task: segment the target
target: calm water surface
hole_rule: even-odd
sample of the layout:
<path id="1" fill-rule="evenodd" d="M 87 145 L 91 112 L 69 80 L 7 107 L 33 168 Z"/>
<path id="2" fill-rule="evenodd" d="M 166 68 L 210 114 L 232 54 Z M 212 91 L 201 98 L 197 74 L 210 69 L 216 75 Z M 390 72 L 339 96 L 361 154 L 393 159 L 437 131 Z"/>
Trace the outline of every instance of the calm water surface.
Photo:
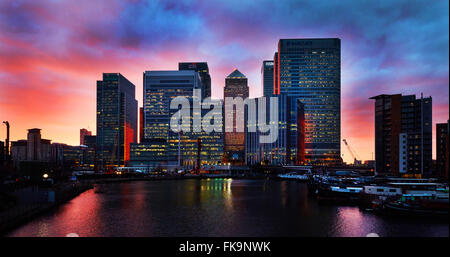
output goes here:
<path id="1" fill-rule="evenodd" d="M 144 181 L 97 185 L 99 194 L 92 190 L 87 191 L 76 198 L 51 212 L 34 220 L 11 232 L 8 236 L 65 236 L 70 233 L 76 233 L 80 236 L 321 236 L 365 236 L 370 233 L 376 233 L 381 236 L 449 236 L 449 224 L 445 221 L 436 221 L 382 217 L 363 211 L 356 207 L 321 205 L 314 199 L 308 198 L 306 184 L 290 181 L 213 179 L 193 180 L 153 181 Z"/>

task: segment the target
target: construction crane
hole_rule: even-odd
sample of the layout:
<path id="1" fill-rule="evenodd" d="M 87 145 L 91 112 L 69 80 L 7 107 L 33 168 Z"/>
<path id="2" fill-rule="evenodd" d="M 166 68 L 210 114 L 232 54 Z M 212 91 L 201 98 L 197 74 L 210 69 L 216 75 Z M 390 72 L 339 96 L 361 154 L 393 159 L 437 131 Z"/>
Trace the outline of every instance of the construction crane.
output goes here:
<path id="1" fill-rule="evenodd" d="M 357 154 L 353 152 L 346 139 L 343 139 L 343 141 L 345 144 L 348 150 L 352 156 L 352 157 L 354 160 L 354 164 L 357 164 L 359 161 L 359 156 L 357 156 Z"/>

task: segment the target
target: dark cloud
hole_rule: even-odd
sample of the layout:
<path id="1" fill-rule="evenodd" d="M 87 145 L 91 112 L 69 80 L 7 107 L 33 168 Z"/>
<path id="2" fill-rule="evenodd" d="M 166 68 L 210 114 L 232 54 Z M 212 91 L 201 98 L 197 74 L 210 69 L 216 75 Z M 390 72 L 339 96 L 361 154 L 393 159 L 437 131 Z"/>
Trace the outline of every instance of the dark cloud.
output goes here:
<path id="1" fill-rule="evenodd" d="M 213 96 L 221 96 L 224 79 L 235 67 L 247 75 L 253 96 L 261 92 L 260 64 L 263 60 L 272 58 L 280 38 L 313 37 L 340 37 L 342 46 L 342 89 L 343 121 L 364 126 L 372 126 L 370 96 L 382 93 L 393 93 L 424 94 L 433 96 L 433 103 L 440 108 L 434 115 L 434 121 L 443 122 L 448 118 L 449 50 L 449 1 L 401 0 L 374 1 L 370 0 L 323 0 L 301 1 L 246 0 L 206 1 L 183 0 L 75 1 L 1 1 L 0 6 L 0 66 L 4 83 L 0 85 L 0 92 L 13 82 L 21 85 L 21 70 L 32 72 L 35 83 L 29 85 L 36 87 L 32 92 L 40 92 L 38 82 L 45 84 L 46 74 L 63 73 L 64 80 L 54 79 L 55 88 L 79 87 L 89 80 L 94 81 L 102 71 L 119 72 L 124 69 L 138 79 L 145 68 L 176 68 L 177 61 L 208 61 L 212 75 L 213 85 Z M 342 132 L 350 134 L 365 130 L 346 127 Z M 30 81 L 24 78 L 23 83 Z"/>

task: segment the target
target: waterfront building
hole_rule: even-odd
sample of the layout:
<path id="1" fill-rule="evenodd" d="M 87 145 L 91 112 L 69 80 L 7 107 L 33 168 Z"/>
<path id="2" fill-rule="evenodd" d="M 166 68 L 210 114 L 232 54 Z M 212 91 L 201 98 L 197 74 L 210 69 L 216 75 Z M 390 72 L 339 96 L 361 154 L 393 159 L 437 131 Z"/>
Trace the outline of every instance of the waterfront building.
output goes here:
<path id="1" fill-rule="evenodd" d="M 184 166 L 192 168 L 198 166 L 198 161 L 202 164 L 217 164 L 221 162 L 223 151 L 223 132 L 189 132 L 175 133 L 170 130 L 170 119 L 179 109 L 170 109 L 170 103 L 172 99 L 178 96 L 183 96 L 189 99 L 191 108 L 190 112 L 191 116 L 196 112 L 203 116 L 210 109 L 203 109 L 201 110 L 193 108 L 193 99 L 194 89 L 198 89 L 203 91 L 203 85 L 199 73 L 194 70 L 180 70 L 178 71 L 146 71 L 144 74 L 144 129 L 144 146 L 135 146 L 133 151 L 136 151 L 133 163 L 137 165 L 145 162 L 146 156 L 152 156 L 156 145 L 160 145 L 165 151 L 160 152 L 158 156 L 166 156 L 161 159 L 158 157 L 155 162 L 151 161 L 150 165 L 159 165 L 154 163 L 162 162 L 168 167 L 173 167 Z M 192 128 L 192 119 L 189 124 Z"/>
<path id="2" fill-rule="evenodd" d="M 297 139 L 296 146 L 297 144 L 297 149 L 296 153 L 297 155 L 295 159 L 296 164 L 301 165 L 306 165 L 307 163 L 305 154 L 306 152 L 305 146 L 306 134 L 305 118 L 304 107 L 305 109 L 304 104 L 299 100 L 301 99 L 296 99 L 297 101 L 297 109 L 296 116 L 297 124 Z"/>
<path id="3" fill-rule="evenodd" d="M 407 160 L 408 154 L 408 134 L 406 133 L 399 133 L 398 138 L 399 136 L 399 143 L 398 147 L 399 155 L 398 161 L 399 159 L 399 173 L 405 174 L 408 170 Z"/>
<path id="4" fill-rule="evenodd" d="M 143 91 L 144 99 L 144 140 L 160 141 L 167 142 L 170 129 L 170 119 L 171 115 L 170 104 L 171 100 L 179 96 L 188 98 L 192 98 L 194 89 L 201 89 L 202 85 L 199 76 L 197 72 L 189 70 L 184 70 L 182 71 L 145 71 L 144 76 L 144 82 Z M 173 114 L 178 110 L 172 110 Z"/>
<path id="5" fill-rule="evenodd" d="M 89 136 L 85 136 L 85 146 L 89 147 L 86 149 L 85 150 L 85 163 L 89 165 L 90 169 L 93 165 L 95 171 L 97 172 L 98 161 L 97 150 L 97 140 L 95 135 L 91 135 Z"/>
<path id="6" fill-rule="evenodd" d="M 20 171 L 22 175 L 38 178 L 44 170 L 48 169 L 49 166 L 52 160 L 51 149 L 51 140 L 41 138 L 41 130 L 37 128 L 33 128 L 28 130 L 27 139 L 15 141 L 11 142 L 11 159 L 15 168 L 16 168 Z"/>
<path id="7" fill-rule="evenodd" d="M 208 109 L 201 109 L 201 116 L 204 117 L 207 113 L 211 112 L 216 117 L 223 117 L 219 122 L 221 122 L 219 126 L 222 128 L 222 131 L 202 132 L 197 134 L 197 147 L 201 146 L 195 150 L 197 150 L 196 156 L 197 155 L 201 158 L 196 161 L 200 161 L 200 165 L 217 165 L 222 164 L 224 152 L 224 134 L 223 127 L 224 129 L 223 113 L 223 109 L 215 110 L 211 107 Z M 220 106 L 223 106 L 223 100 L 218 100 Z"/>
<path id="8" fill-rule="evenodd" d="M 51 146 L 51 159 L 53 164 L 64 169 L 68 171 L 77 170 L 92 170 L 94 169 L 96 157 L 95 156 L 95 149 L 91 147 L 85 145 L 73 146 L 61 143 L 52 143 Z"/>
<path id="9" fill-rule="evenodd" d="M 416 99 L 416 95 L 408 95 L 402 96 L 401 94 L 387 95 L 383 94 L 369 98 L 375 100 L 375 150 L 376 172 L 380 174 L 392 174 L 396 175 L 405 174 L 418 174 L 430 176 L 432 172 L 432 97 Z"/>
<path id="10" fill-rule="evenodd" d="M 254 120 L 248 120 L 248 106 L 246 106 L 245 111 L 245 116 L 244 120 L 246 121 L 245 128 L 245 165 L 257 165 L 261 164 L 262 165 L 266 163 L 264 163 L 265 157 L 264 159 L 265 153 L 264 144 L 261 144 L 259 138 L 262 133 L 258 129 L 258 119 Z M 259 98 L 254 98 L 255 103 L 256 107 L 255 110 L 256 112 L 255 117 L 258 117 L 259 113 L 259 109 L 258 107 L 260 99 L 264 99 L 264 96 Z M 257 132 L 251 132 L 253 128 Z"/>
<path id="11" fill-rule="evenodd" d="M 304 122 L 304 156 L 305 160 L 301 162 L 319 165 L 335 165 L 341 163 L 340 150 L 340 85 L 340 38 L 324 38 L 322 39 L 280 39 L 277 52 L 274 57 L 274 95 L 285 94 L 292 98 L 290 109 L 292 113 L 290 124 L 290 142 L 293 142 L 288 150 L 288 155 L 293 157 L 293 163 L 299 163 L 295 159 L 303 154 L 297 154 L 298 145 L 297 118 L 296 113 L 298 109 L 297 100 L 303 103 L 305 121 Z"/>
<path id="12" fill-rule="evenodd" d="M 436 175 L 440 177 L 443 177 L 448 179 L 448 169 L 449 159 L 448 161 L 449 155 L 449 122 L 445 123 L 440 123 L 436 124 L 436 154 L 437 170 Z"/>
<path id="13" fill-rule="evenodd" d="M 16 141 L 12 141 L 11 144 L 11 158 L 14 164 L 16 167 L 19 162 L 27 160 L 27 140 L 18 140 Z"/>
<path id="14" fill-rule="evenodd" d="M 211 78 L 209 72 L 209 68 L 207 62 L 181 62 L 177 65 L 179 65 L 179 70 L 191 70 L 195 71 L 199 73 L 202 84 L 202 98 L 212 97 L 211 96 Z"/>
<path id="15" fill-rule="evenodd" d="M 65 167 L 72 169 L 82 169 L 93 170 L 95 163 L 95 150 L 84 145 L 74 146 L 66 145 L 63 149 L 63 163 Z"/>
<path id="16" fill-rule="evenodd" d="M 123 76 L 119 73 L 103 73 L 103 80 L 97 82 L 97 151 L 99 164 L 101 168 L 105 168 L 113 166 L 122 166 L 126 164 L 129 159 L 129 155 L 130 143 L 137 142 L 137 101 L 135 98 L 135 86 Z"/>
<path id="17" fill-rule="evenodd" d="M 52 143 L 51 148 L 51 157 L 56 166 L 63 166 L 64 162 L 64 147 L 68 145 L 61 143 Z"/>
<path id="18" fill-rule="evenodd" d="M 232 163 L 234 165 L 241 165 L 245 163 L 245 132 L 237 132 L 236 129 L 236 110 L 233 106 L 233 110 L 225 115 L 231 115 L 233 120 L 233 132 L 225 132 L 224 143 L 225 143 L 224 150 L 224 161 L 228 163 Z M 225 81 L 224 94 L 224 98 L 229 97 L 240 97 L 244 100 L 248 98 L 249 94 L 248 80 L 246 76 L 239 71 L 236 69 L 226 77 Z M 225 100 L 224 102 L 225 106 L 226 104 Z"/>
<path id="19" fill-rule="evenodd" d="M 264 60 L 261 69 L 261 74 L 263 89 L 263 96 L 268 97 L 274 96 L 273 95 L 274 83 L 274 61 L 272 60 Z"/>
<path id="20" fill-rule="evenodd" d="M 135 167 L 142 167 L 146 169 L 146 170 L 150 170 L 159 167 L 167 167 L 168 162 L 167 153 L 167 144 L 162 142 L 154 141 L 147 141 L 137 144 L 131 144 L 130 151 L 130 166 Z"/>
<path id="21" fill-rule="evenodd" d="M 284 94 L 276 96 L 278 97 L 278 127 L 277 138 L 272 139 L 273 143 L 264 143 L 260 142 L 260 135 L 268 135 L 268 132 L 264 133 L 260 132 L 257 126 L 260 121 L 254 122 L 246 119 L 245 142 L 245 163 L 248 165 L 285 165 L 293 163 L 295 156 L 290 156 L 288 149 L 293 146 L 290 140 L 290 132 L 293 125 L 291 122 L 292 121 L 290 109 L 292 98 Z M 270 111 L 273 107 L 270 102 L 269 98 L 266 98 L 266 123 L 269 119 Z M 259 113 L 258 100 L 262 98 L 256 98 L 256 114 L 258 118 Z M 256 127 L 256 132 L 250 132 L 249 127 Z M 305 117 L 299 117 L 301 121 Z M 299 112 L 301 116 L 303 112 Z M 246 111 L 249 109 L 246 106 Z M 303 106 L 300 103 L 299 106 Z"/>
<path id="22" fill-rule="evenodd" d="M 92 134 L 92 132 L 84 128 L 83 128 L 81 129 L 80 130 L 80 145 L 85 145 L 85 136 L 91 136 Z"/>
<path id="23" fill-rule="evenodd" d="M 142 143 L 144 140 L 144 109 L 145 108 L 141 107 L 139 109 L 139 143 Z"/>
<path id="24" fill-rule="evenodd" d="M 135 160 L 142 162 L 142 158 L 153 155 L 154 146 L 160 145 L 164 151 L 160 152 L 164 157 L 154 158 L 155 162 L 174 167 L 182 166 L 185 160 L 190 160 L 195 157 L 191 155 L 197 145 L 191 137 L 191 133 L 175 133 L 170 130 L 170 119 L 179 109 L 170 109 L 170 102 L 177 97 L 185 97 L 189 99 L 193 98 L 194 89 L 202 89 L 201 81 L 198 72 L 191 70 L 183 70 L 181 71 L 146 71 L 144 75 L 144 139 L 145 145 L 134 149 L 135 156 L 140 158 Z M 146 155 L 141 153 L 147 151 Z"/>
<path id="25" fill-rule="evenodd" d="M 35 128 L 28 130 L 27 138 L 26 157 L 27 155 L 26 160 L 31 161 L 50 161 L 50 140 L 44 139 L 41 138 L 41 129 Z"/>

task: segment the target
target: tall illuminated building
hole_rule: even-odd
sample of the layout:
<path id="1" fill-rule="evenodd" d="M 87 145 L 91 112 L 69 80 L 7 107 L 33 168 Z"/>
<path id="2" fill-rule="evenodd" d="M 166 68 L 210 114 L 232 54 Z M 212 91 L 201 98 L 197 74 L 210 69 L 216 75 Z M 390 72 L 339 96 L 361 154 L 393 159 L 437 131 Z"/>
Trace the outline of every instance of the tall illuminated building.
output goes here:
<path id="1" fill-rule="evenodd" d="M 143 89 L 144 101 L 143 107 L 144 117 L 144 141 L 148 140 L 166 142 L 170 131 L 170 115 L 178 110 L 170 110 L 170 102 L 177 96 L 192 98 L 194 89 L 201 89 L 202 86 L 199 75 L 197 72 L 190 70 L 182 70 L 180 71 L 145 71 L 144 76 L 144 85 Z"/>
<path id="2" fill-rule="evenodd" d="M 225 132 L 225 136 L 224 159 L 225 162 L 230 162 L 236 165 L 242 165 L 245 161 L 245 132 L 236 132 L 236 112 L 235 107 L 232 112 L 224 114 L 233 116 L 233 132 Z M 229 97 L 240 97 L 245 100 L 249 96 L 249 92 L 248 81 L 247 77 L 238 70 L 236 69 L 226 77 L 225 81 L 224 94 L 224 98 Z"/>
<path id="3" fill-rule="evenodd" d="M 112 166 L 123 166 L 129 161 L 130 143 L 137 142 L 137 115 L 138 111 L 137 102 L 135 98 L 135 86 L 123 76 L 119 73 L 103 73 L 103 80 L 97 81 L 97 143 L 98 165 L 103 169 Z"/>
<path id="4" fill-rule="evenodd" d="M 261 73 L 263 89 L 263 96 L 268 97 L 269 97 L 273 96 L 274 80 L 274 61 L 272 60 L 266 60 L 265 62 L 264 60 L 261 69 Z"/>
<path id="5" fill-rule="evenodd" d="M 192 116 L 195 111 L 202 115 L 210 110 L 206 109 L 201 110 L 193 108 L 193 99 L 194 89 L 201 89 L 203 94 L 203 86 L 201 78 L 201 73 L 191 69 L 183 69 L 176 71 L 146 71 L 144 74 L 144 105 L 143 116 L 144 132 L 143 145 L 139 146 L 134 146 L 136 159 L 135 164 L 140 165 L 146 164 L 150 166 L 162 165 L 169 168 L 179 166 L 196 167 L 198 159 L 203 164 L 218 164 L 221 160 L 223 152 L 223 133 L 189 132 L 175 133 L 170 130 L 170 119 L 179 109 L 170 109 L 170 103 L 176 96 L 182 96 L 189 99 L 191 108 L 190 112 Z"/>
<path id="6" fill-rule="evenodd" d="M 269 140 L 273 143 L 264 143 L 260 141 L 260 136 L 264 135 L 266 136 L 271 133 L 265 132 L 260 132 L 258 127 L 261 121 L 256 121 L 247 120 L 245 134 L 245 161 L 247 165 L 254 165 L 258 164 L 267 165 L 283 165 L 290 164 L 292 158 L 287 150 L 295 145 L 290 140 L 290 129 L 292 125 L 291 122 L 293 113 L 290 112 L 291 98 L 284 94 L 282 95 L 278 95 L 278 125 L 276 137 Z M 270 110 L 275 108 L 271 103 L 268 97 L 265 97 L 266 103 L 266 124 L 270 119 Z M 301 126 L 304 119 L 303 112 L 303 106 L 300 101 L 297 105 L 299 109 L 297 116 Z M 255 107 L 256 117 L 259 117 L 259 101 L 263 98 L 256 98 L 256 109 Z M 250 132 L 249 127 L 255 127 L 257 132 Z M 298 139 L 303 140 L 302 133 Z M 303 144 L 299 144 L 300 149 L 302 150 Z M 246 111 L 246 115 L 249 110 L 247 106 Z M 275 133 L 271 135 L 275 137 Z M 298 151 L 301 153 L 304 151 Z"/>
<path id="7" fill-rule="evenodd" d="M 321 39 L 280 39 L 277 52 L 274 57 L 274 95 L 284 94 L 291 98 L 291 104 L 289 108 L 292 113 L 290 124 L 290 142 L 293 142 L 289 149 L 290 163 L 299 163 L 298 156 L 304 156 L 306 163 L 322 165 L 331 165 L 340 163 L 340 108 L 340 38 L 325 38 Z M 297 154 L 297 145 L 299 132 L 297 128 L 297 100 L 304 104 L 304 154 Z"/>
<path id="8" fill-rule="evenodd" d="M 202 94 L 203 94 L 202 98 L 211 97 L 211 79 L 207 62 L 180 62 L 179 65 L 179 70 L 192 70 L 198 72 L 203 86 Z"/>

